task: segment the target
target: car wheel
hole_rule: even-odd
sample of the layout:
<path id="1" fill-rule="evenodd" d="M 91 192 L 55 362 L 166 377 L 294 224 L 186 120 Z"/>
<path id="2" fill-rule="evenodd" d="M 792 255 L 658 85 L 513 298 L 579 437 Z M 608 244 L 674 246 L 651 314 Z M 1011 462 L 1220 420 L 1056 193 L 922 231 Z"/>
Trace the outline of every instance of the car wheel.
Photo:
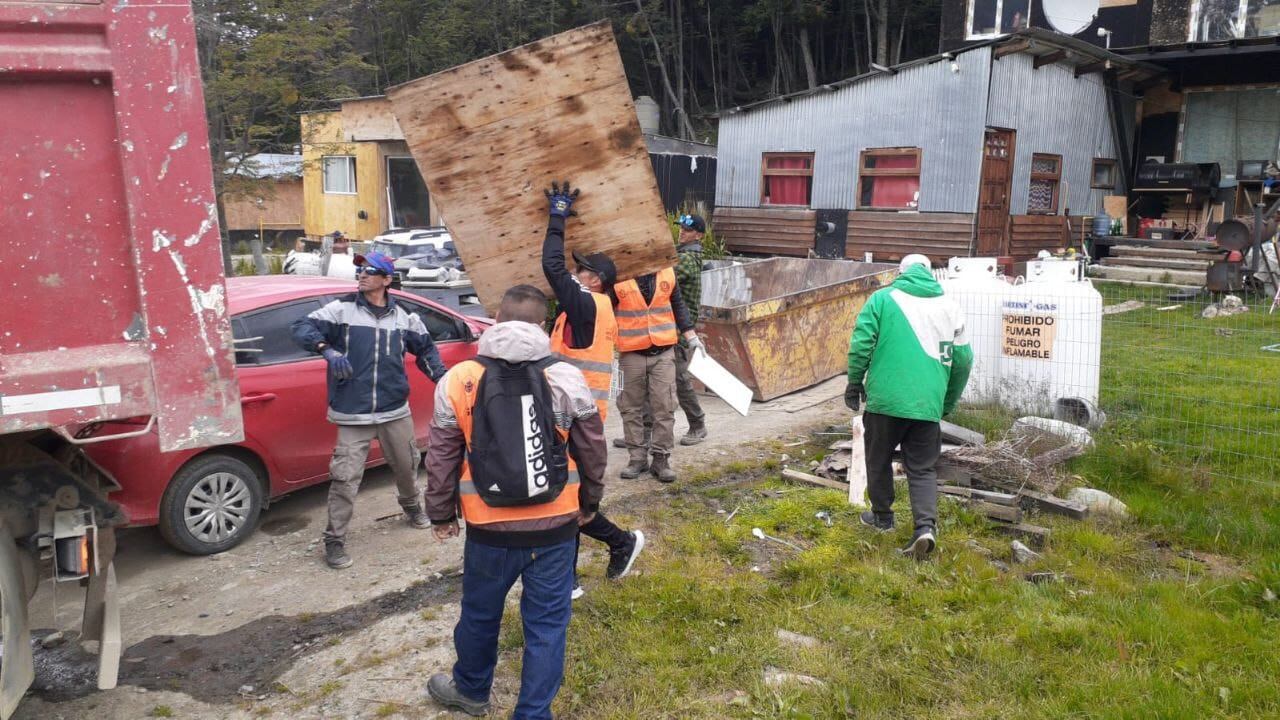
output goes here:
<path id="1" fill-rule="evenodd" d="M 230 455 L 212 454 L 198 458 L 184 466 L 169 483 L 161 502 L 159 525 L 162 536 L 175 548 L 191 554 L 205 555 L 226 551 L 243 541 L 254 530 L 263 506 L 263 483 L 254 470 L 246 463 Z"/>

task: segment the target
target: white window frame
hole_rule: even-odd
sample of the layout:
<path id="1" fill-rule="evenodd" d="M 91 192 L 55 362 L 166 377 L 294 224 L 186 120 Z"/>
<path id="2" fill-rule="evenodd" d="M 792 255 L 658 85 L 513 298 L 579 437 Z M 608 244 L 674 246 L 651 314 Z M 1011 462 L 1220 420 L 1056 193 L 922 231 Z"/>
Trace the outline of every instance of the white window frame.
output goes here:
<path id="1" fill-rule="evenodd" d="M 1197 30 L 1201 19 L 1202 0 L 1193 0 L 1187 37 L 1189 42 L 1212 42 L 1221 41 L 1226 39 L 1199 41 L 1196 37 Z M 1237 17 L 1232 39 L 1244 39 L 1248 20 L 1248 8 L 1249 0 L 1239 0 Z M 1266 35 L 1261 37 L 1278 37 L 1275 35 Z"/>
<path id="2" fill-rule="evenodd" d="M 358 195 L 358 190 L 356 168 L 356 157 L 352 155 L 326 155 L 321 157 L 322 190 L 324 194 L 347 195 Z M 329 160 L 347 159 L 349 185 L 353 190 L 345 191 L 331 190 L 328 183 L 329 171 L 328 173 Z"/>
<path id="3" fill-rule="evenodd" d="M 1002 28 L 1003 16 L 1003 6 L 1006 0 L 996 0 L 996 10 L 995 15 L 996 33 L 978 34 L 972 32 L 974 12 L 974 7 L 977 0 L 968 0 L 966 7 L 965 36 L 966 40 L 977 40 L 997 38 L 1010 33 Z M 1030 14 L 1031 4 L 1030 0 L 1007 0 L 1011 3 L 1017 3 L 1026 2 L 1027 10 L 1026 14 L 1027 20 L 1027 27 L 1031 27 Z M 1197 5 L 1200 0 L 1195 0 Z"/>

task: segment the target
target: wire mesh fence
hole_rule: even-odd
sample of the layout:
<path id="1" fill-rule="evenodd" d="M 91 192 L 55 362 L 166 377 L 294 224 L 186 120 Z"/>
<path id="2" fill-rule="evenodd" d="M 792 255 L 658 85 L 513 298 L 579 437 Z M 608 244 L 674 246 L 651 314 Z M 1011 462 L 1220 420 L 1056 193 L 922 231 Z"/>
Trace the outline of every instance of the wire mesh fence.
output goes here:
<path id="1" fill-rule="evenodd" d="M 1280 308 L 1272 312 L 1274 288 L 1226 296 L 1149 283 L 1073 282 L 1075 263 L 1053 263 L 1046 276 L 1011 285 L 978 267 L 956 268 L 939 272 L 949 293 L 964 307 L 976 364 L 963 401 L 976 406 L 993 405 L 1017 413 L 1078 420 L 1099 408 L 1107 420 L 1097 434 L 1101 440 L 1147 447 L 1157 460 L 1190 473 L 1254 482 L 1280 489 Z"/>
<path id="2" fill-rule="evenodd" d="M 1272 298 L 1262 293 L 1218 294 L 1200 293 L 1190 297 L 1165 287 L 1097 282 L 1104 301 L 1101 365 L 1101 405 L 1118 425 L 1110 434 L 1148 442 L 1160 449 L 1166 460 L 1189 470 L 1280 487 L 1280 313 L 1272 314 Z"/>

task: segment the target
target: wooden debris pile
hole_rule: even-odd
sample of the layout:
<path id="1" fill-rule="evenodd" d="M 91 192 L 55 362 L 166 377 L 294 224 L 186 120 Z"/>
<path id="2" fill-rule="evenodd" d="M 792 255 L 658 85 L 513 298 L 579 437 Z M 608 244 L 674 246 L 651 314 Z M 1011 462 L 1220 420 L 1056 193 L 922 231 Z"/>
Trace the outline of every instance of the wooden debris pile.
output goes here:
<path id="1" fill-rule="evenodd" d="M 1065 462 L 1084 453 L 1089 447 L 1078 436 L 1064 436 L 1041 432 L 1029 432 L 1017 427 L 1001 439 L 988 442 L 981 434 L 943 422 L 943 450 L 937 466 L 939 494 L 961 500 L 972 510 L 986 516 L 1001 531 L 1026 539 L 1034 545 L 1043 545 L 1050 535 L 1048 528 L 1025 522 L 1026 513 L 1034 511 L 1081 519 L 1087 517 L 1088 509 L 1084 503 L 1064 499 L 1053 495 L 1069 476 L 1061 467 Z M 851 458 L 851 440 L 842 440 L 831 444 L 827 455 L 812 468 L 812 474 L 788 468 L 782 472 L 783 479 L 836 489 L 848 489 L 846 478 Z"/>

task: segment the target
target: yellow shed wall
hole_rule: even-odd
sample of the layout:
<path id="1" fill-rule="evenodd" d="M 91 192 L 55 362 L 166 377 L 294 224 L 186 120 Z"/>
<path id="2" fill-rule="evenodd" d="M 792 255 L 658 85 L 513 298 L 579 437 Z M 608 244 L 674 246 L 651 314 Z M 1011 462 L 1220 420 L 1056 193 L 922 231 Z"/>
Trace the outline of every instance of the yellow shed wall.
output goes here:
<path id="1" fill-rule="evenodd" d="M 308 236 L 318 236 L 339 230 L 354 241 L 368 241 L 384 229 L 384 169 L 377 142 L 344 142 L 341 112 L 307 114 L 302 116 L 304 211 L 304 230 Z M 350 195 L 323 192 L 322 157 L 347 154 L 355 158 L 357 193 Z M 363 210 L 365 218 L 359 216 Z"/>

